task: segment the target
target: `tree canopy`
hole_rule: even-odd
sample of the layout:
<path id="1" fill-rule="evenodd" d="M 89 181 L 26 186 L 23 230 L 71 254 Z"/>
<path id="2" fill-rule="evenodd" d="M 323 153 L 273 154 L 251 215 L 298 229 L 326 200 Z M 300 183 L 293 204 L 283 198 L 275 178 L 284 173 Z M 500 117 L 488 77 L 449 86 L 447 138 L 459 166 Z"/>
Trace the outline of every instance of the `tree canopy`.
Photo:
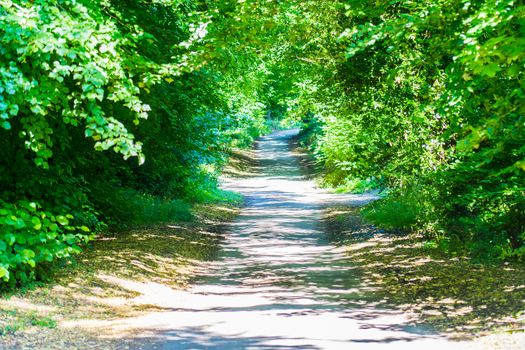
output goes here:
<path id="1" fill-rule="evenodd" d="M 433 0 L 415 1 L 329 0 L 325 1 L 207 0 L 0 0 L 0 279 L 9 284 L 24 283 L 44 274 L 49 265 L 74 254 L 99 231 L 126 226 L 135 220 L 134 205 L 169 204 L 175 199 L 194 201 L 220 197 L 216 179 L 231 148 L 245 146 L 272 127 L 277 119 L 301 122 L 308 145 L 323 168 L 324 182 L 329 185 L 356 183 L 382 188 L 387 196 L 366 208 L 364 215 L 385 227 L 419 230 L 445 249 L 460 245 L 468 248 L 477 256 L 505 259 L 525 256 L 525 84 L 525 5 L 512 0 Z"/>

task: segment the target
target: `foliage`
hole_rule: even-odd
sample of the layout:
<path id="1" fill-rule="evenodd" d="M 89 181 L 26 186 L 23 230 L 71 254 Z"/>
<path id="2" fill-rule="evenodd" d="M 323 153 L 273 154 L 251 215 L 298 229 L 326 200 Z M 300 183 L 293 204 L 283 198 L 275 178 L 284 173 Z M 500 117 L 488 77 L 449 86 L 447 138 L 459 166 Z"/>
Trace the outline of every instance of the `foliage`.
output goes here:
<path id="1" fill-rule="evenodd" d="M 0 201 L 1 206 L 0 213 L 0 225 L 6 228 L 0 237 L 0 277 L 4 282 L 13 281 L 27 282 L 32 279 L 37 271 L 35 268 L 45 263 L 49 263 L 61 258 L 65 258 L 80 251 L 78 244 L 85 243 L 91 238 L 90 229 L 85 226 L 77 226 L 70 222 L 74 218 L 71 214 L 61 215 L 54 215 L 47 211 L 43 211 L 37 203 L 33 202 L 21 201 L 13 205 Z"/>
<path id="2" fill-rule="evenodd" d="M 389 197 L 370 208 L 378 222 L 425 231 L 431 237 L 464 243 L 480 254 L 505 258 L 523 256 L 525 243 L 525 153 L 523 69 L 525 64 L 525 6 L 512 0 L 439 0 L 378 2 L 369 0 L 285 1 L 108 0 L 90 1 L 0 0 L 0 205 L 4 221 L 0 223 L 1 235 L 26 236 L 25 243 L 10 244 L 10 237 L 3 240 L 10 255 L 2 256 L 2 278 L 13 284 L 37 277 L 46 264 L 79 251 L 79 244 L 106 227 L 175 219 L 186 210 L 179 200 L 194 202 L 220 198 L 217 178 L 232 147 L 244 147 L 285 120 L 288 125 L 305 124 L 309 146 L 325 169 L 325 184 L 365 190 L 370 183 L 388 189 Z M 49 225 L 36 230 L 31 218 L 49 219 Z M 390 217 L 400 210 L 408 218 L 397 224 Z M 67 217 L 71 224 L 61 225 L 57 217 Z M 42 233 L 51 233 L 45 241 L 38 242 Z M 41 253 L 40 243 L 52 254 Z M 33 213 L 27 203 L 36 204 Z"/>
<path id="3" fill-rule="evenodd" d="M 219 47 L 222 43 L 213 43 L 215 50 L 209 47 L 207 26 L 212 22 L 217 33 L 230 26 L 228 16 L 214 5 L 189 1 L 49 1 L 1 0 L 0 5 L 0 180 L 1 239 L 0 276 L 6 285 L 22 284 L 42 276 L 49 266 L 80 251 L 80 247 L 108 225 L 115 230 L 133 225 L 188 218 L 188 202 L 222 199 L 222 194 L 217 191 L 217 176 L 232 147 L 245 147 L 267 129 L 265 93 L 258 93 L 269 73 L 264 62 L 256 61 L 249 49 L 234 56 Z M 239 83 L 240 72 L 246 79 Z"/>
<path id="4" fill-rule="evenodd" d="M 382 226 L 391 229 L 397 229 L 410 230 L 417 226 L 419 213 L 421 206 L 414 198 L 407 198 L 408 196 L 401 198 L 397 198 L 389 195 L 388 197 L 377 200 L 366 207 L 362 212 L 363 217 L 373 222 L 378 223 Z"/>
<path id="5" fill-rule="evenodd" d="M 325 181 L 331 185 L 338 185 L 351 179 L 372 177 L 389 190 L 388 198 L 371 206 L 367 212 L 379 225 L 418 228 L 437 240 L 446 236 L 455 241 L 466 243 L 477 256 L 498 257 L 522 256 L 525 243 L 525 190 L 525 170 L 522 165 L 525 155 L 523 68 L 525 64 L 524 17 L 525 7 L 517 2 L 488 0 L 475 3 L 461 0 L 442 0 L 381 2 L 362 0 L 332 6 L 341 16 L 337 23 L 324 22 L 325 31 L 338 31 L 337 42 L 344 47 L 344 58 L 339 58 L 335 67 L 325 71 L 325 76 L 331 72 L 337 79 L 321 85 L 310 97 L 324 106 L 323 111 L 314 111 L 324 130 L 316 139 L 315 153 L 327 170 Z M 399 223 L 400 213 L 408 218 Z"/>

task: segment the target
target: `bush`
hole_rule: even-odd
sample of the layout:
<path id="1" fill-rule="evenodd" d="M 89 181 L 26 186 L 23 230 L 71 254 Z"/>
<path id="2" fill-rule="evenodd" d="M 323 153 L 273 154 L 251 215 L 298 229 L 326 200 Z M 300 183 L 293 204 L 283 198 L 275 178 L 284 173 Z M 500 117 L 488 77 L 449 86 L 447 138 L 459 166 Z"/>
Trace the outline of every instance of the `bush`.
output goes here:
<path id="1" fill-rule="evenodd" d="M 380 199 L 370 204 L 360 212 L 364 217 L 380 227 L 391 229 L 396 229 L 411 230 L 418 224 L 418 217 L 420 213 L 420 209 L 417 203 L 410 201 L 404 197 L 399 198 L 391 197 Z"/>
<path id="2" fill-rule="evenodd" d="M 58 214 L 43 210 L 37 202 L 20 201 L 14 204 L 10 204 L 0 200 L 0 278 L 9 285 L 23 284 L 35 279 L 41 270 L 46 265 L 71 256 L 80 252 L 80 246 L 86 243 L 93 238 L 89 228 L 85 226 L 74 225 L 74 217 L 69 214 Z"/>

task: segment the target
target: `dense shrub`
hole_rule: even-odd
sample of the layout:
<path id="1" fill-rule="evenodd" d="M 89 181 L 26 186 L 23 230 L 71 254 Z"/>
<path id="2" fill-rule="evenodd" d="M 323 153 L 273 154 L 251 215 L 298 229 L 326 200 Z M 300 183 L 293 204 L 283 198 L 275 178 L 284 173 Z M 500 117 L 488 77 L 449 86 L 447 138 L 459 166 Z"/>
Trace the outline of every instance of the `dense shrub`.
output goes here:
<path id="1" fill-rule="evenodd" d="M 257 62 L 251 60 L 248 50 L 233 57 L 218 49 L 207 49 L 208 11 L 214 14 L 214 5 L 190 1 L 43 1 L 0 1 L 0 279 L 9 284 L 25 283 L 41 275 L 49 265 L 80 251 L 80 247 L 108 225 L 116 230 L 134 225 L 189 218 L 188 202 L 218 199 L 217 176 L 231 148 L 235 146 L 246 146 L 266 130 L 264 94 L 255 93 L 269 73 Z M 219 34 L 222 30 L 219 13 L 214 29 Z M 247 79 L 238 84 L 240 68 Z"/>
<path id="2" fill-rule="evenodd" d="M 367 215 L 385 226 L 416 227 L 434 238 L 446 236 L 471 247 L 474 254 L 500 257 L 523 256 L 525 241 L 525 166 L 524 131 L 525 95 L 522 81 L 525 64 L 525 8 L 520 2 L 487 0 L 475 2 L 456 0 L 414 2 L 410 1 L 379 2 L 364 0 L 350 3 L 342 7 L 332 6 L 342 14 L 337 24 L 326 23 L 326 27 L 339 32 L 338 42 L 345 46 L 345 59 L 339 61 L 336 70 L 337 84 L 326 85 L 319 82 L 318 92 L 311 96 L 324 104 L 330 113 L 319 112 L 315 115 L 322 120 L 323 132 L 317 140 L 316 152 L 328 171 L 325 179 L 332 186 L 356 178 L 375 178 L 390 193 L 386 199 L 371 205 Z"/>

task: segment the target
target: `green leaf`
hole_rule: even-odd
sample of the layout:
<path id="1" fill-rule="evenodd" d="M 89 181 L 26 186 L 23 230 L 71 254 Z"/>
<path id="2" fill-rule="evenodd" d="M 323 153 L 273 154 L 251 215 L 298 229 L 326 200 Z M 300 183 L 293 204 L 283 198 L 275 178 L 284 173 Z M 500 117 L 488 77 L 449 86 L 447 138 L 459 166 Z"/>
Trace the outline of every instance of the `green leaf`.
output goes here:
<path id="1" fill-rule="evenodd" d="M 52 151 L 46 148 L 46 149 L 39 150 L 36 155 L 45 159 L 52 157 L 53 153 Z"/>
<path id="2" fill-rule="evenodd" d="M 38 157 L 36 157 L 34 161 L 37 166 L 43 166 L 44 164 L 44 160 L 42 158 Z"/>
<path id="3" fill-rule="evenodd" d="M 42 226 L 42 224 L 39 218 L 35 217 L 34 216 L 31 220 L 31 221 L 33 224 L 33 228 L 36 230 L 40 230 Z"/>
<path id="4" fill-rule="evenodd" d="M 1 277 L 4 281 L 8 281 L 9 279 L 9 272 L 6 267 L 5 267 L 2 265 L 0 265 L 0 279 Z"/>
<path id="5" fill-rule="evenodd" d="M 489 77 L 494 77 L 501 69 L 498 64 L 494 63 L 492 63 L 488 65 L 483 67 L 483 71 L 481 73 Z"/>
<path id="6" fill-rule="evenodd" d="M 14 226 L 16 229 L 20 229 L 25 227 L 26 226 L 24 220 L 20 218 L 18 218 L 15 223 Z"/>
<path id="7" fill-rule="evenodd" d="M 20 254 L 25 258 L 31 258 L 35 257 L 35 252 L 32 250 L 28 249 L 24 249 Z"/>
<path id="8" fill-rule="evenodd" d="M 56 220 L 60 225 L 64 226 L 69 224 L 69 220 L 64 216 L 58 216 L 57 215 Z"/>
<path id="9" fill-rule="evenodd" d="M 18 218 L 16 216 L 12 215 L 11 216 L 7 216 L 5 219 L 5 223 L 8 225 L 13 226 L 15 225 Z"/>
<path id="10" fill-rule="evenodd" d="M 18 113 L 19 109 L 18 105 L 14 104 L 12 104 L 9 108 L 9 114 L 12 116 L 16 116 Z"/>
<path id="11" fill-rule="evenodd" d="M 518 64 L 514 64 L 510 66 L 508 70 L 508 75 L 511 77 L 517 77 L 522 70 L 522 67 Z"/>
<path id="12" fill-rule="evenodd" d="M 72 234 L 68 234 L 64 236 L 64 240 L 69 244 L 73 244 L 77 242 L 77 239 L 75 235 Z"/>
<path id="13" fill-rule="evenodd" d="M 43 260 L 50 262 L 53 260 L 53 256 L 49 250 L 47 249 L 43 249 L 40 251 L 40 255 L 41 255 Z"/>
<path id="14" fill-rule="evenodd" d="M 7 243 L 10 247 L 11 246 L 16 242 L 16 238 L 14 234 L 10 233 L 8 233 L 4 235 L 4 239 Z"/>

